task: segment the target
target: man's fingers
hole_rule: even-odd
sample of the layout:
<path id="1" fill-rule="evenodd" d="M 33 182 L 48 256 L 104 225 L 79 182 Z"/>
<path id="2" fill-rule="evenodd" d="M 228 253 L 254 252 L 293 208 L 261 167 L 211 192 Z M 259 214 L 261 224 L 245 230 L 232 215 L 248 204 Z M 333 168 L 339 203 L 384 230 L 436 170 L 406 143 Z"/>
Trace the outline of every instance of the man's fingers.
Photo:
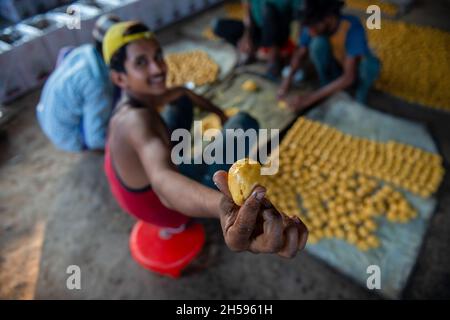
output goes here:
<path id="1" fill-rule="evenodd" d="M 281 256 L 288 258 L 291 258 L 295 256 L 299 250 L 303 250 L 306 245 L 308 236 L 308 230 L 306 226 L 298 217 L 290 218 L 283 216 L 284 220 L 285 228 L 284 234 L 285 238 L 285 244 L 278 254 Z"/>
<path id="2" fill-rule="evenodd" d="M 267 209 L 273 209 L 274 207 L 272 203 L 266 198 L 265 197 L 262 201 L 262 208 Z"/>
<path id="3" fill-rule="evenodd" d="M 259 186 L 257 186 L 253 191 L 253 192 L 250 196 L 244 203 L 239 210 L 235 221 L 233 225 L 229 228 L 228 234 L 231 241 L 236 244 L 240 246 L 248 247 L 250 238 L 254 230 L 265 193 L 265 189 Z"/>
<path id="4" fill-rule="evenodd" d="M 247 198 L 241 207 L 238 214 L 237 221 L 242 224 L 249 224 L 253 226 L 256 222 L 257 217 L 260 210 L 262 206 L 265 202 L 264 197 L 266 193 L 266 189 L 260 186 L 256 186 L 253 190 L 252 194 Z"/>
<path id="5" fill-rule="evenodd" d="M 227 197 L 231 199 L 232 198 L 228 185 L 228 173 L 225 171 L 221 170 L 216 172 L 213 176 L 213 181 L 219 190 L 221 192 Z"/>
<path id="6" fill-rule="evenodd" d="M 283 245 L 283 222 L 281 216 L 274 210 L 264 210 L 263 214 L 264 222 L 264 241 L 266 249 L 270 252 L 277 252 L 282 249 Z"/>
<path id="7" fill-rule="evenodd" d="M 283 245 L 283 222 L 280 215 L 273 210 L 263 210 L 264 225 L 263 223 L 263 233 L 257 236 L 256 239 L 251 242 L 249 247 L 250 251 L 254 252 L 263 253 L 277 253 L 282 249 Z"/>
<path id="8" fill-rule="evenodd" d="M 280 256 L 288 258 L 293 258 L 296 254 L 298 250 L 298 243 L 299 235 L 298 228 L 294 225 L 293 224 L 286 228 L 284 233 L 285 235 L 285 244 L 284 246 L 278 253 Z"/>
<path id="9" fill-rule="evenodd" d="M 309 232 L 306 226 L 300 219 L 296 217 L 295 220 L 297 228 L 299 233 L 298 244 L 298 248 L 299 250 L 303 250 L 304 249 L 306 245 Z"/>

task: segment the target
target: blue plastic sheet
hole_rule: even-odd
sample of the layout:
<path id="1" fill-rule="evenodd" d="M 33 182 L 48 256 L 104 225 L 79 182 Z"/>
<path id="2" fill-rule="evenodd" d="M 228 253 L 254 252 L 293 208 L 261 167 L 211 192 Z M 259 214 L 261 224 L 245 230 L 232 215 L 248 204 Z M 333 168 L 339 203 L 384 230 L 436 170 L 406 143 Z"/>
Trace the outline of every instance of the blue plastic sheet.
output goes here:
<path id="1" fill-rule="evenodd" d="M 325 239 L 314 245 L 307 245 L 307 251 L 323 260 L 335 268 L 353 279 L 365 287 L 369 276 L 366 269 L 371 265 L 376 265 L 380 267 L 381 275 L 381 294 L 388 298 L 399 298 L 413 268 L 420 250 L 430 219 L 436 207 L 437 202 L 435 198 L 425 199 L 401 189 L 397 189 L 402 192 L 418 212 L 418 217 L 406 224 L 397 224 L 389 222 L 383 217 L 378 217 L 379 228 L 376 233 L 380 239 L 381 244 L 379 248 L 363 252 L 342 240 L 334 239 Z M 307 114 L 308 118 L 330 125 L 346 133 L 379 141 L 393 140 L 409 144 L 430 152 L 437 152 L 437 148 L 431 136 L 423 125 L 391 116 L 371 109 L 354 101 L 346 93 L 341 93 L 334 96 Z"/>

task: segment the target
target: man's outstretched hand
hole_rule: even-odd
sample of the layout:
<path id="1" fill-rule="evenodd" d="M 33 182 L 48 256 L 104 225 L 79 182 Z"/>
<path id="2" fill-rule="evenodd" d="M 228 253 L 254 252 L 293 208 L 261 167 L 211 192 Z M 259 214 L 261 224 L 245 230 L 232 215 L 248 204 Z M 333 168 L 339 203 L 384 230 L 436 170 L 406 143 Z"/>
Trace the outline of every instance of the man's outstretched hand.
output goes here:
<path id="1" fill-rule="evenodd" d="M 229 248 L 234 251 L 250 251 L 254 253 L 276 253 L 281 256 L 288 258 L 294 257 L 298 251 L 303 249 L 307 243 L 308 231 L 305 225 L 297 218 L 289 218 L 285 214 L 278 212 L 270 202 L 264 197 L 266 192 L 264 188 L 260 186 L 256 187 L 250 197 L 240 207 L 233 202 L 228 186 L 226 171 L 217 171 L 213 178 L 216 185 L 223 194 L 220 207 L 221 211 L 220 215 L 220 219 L 225 241 Z"/>

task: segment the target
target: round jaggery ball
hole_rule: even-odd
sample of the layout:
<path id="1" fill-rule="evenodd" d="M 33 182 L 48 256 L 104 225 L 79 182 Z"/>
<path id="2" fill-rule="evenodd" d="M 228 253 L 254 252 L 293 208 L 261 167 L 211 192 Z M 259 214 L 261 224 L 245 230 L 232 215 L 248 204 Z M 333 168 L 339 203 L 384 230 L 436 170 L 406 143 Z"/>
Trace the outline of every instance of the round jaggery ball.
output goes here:
<path id="1" fill-rule="evenodd" d="M 255 81 L 251 80 L 247 80 L 242 84 L 241 88 L 245 91 L 249 92 L 253 92 L 258 90 L 258 86 Z"/>
<path id="2" fill-rule="evenodd" d="M 253 190 L 257 184 L 261 183 L 261 165 L 257 162 L 247 158 L 236 161 L 229 170 L 228 175 L 228 186 L 234 202 L 238 205 L 241 206 L 250 195 Z"/>
<path id="3" fill-rule="evenodd" d="M 283 109 L 283 110 L 288 108 L 288 105 L 286 101 L 282 100 L 278 101 L 277 105 L 279 109 Z"/>

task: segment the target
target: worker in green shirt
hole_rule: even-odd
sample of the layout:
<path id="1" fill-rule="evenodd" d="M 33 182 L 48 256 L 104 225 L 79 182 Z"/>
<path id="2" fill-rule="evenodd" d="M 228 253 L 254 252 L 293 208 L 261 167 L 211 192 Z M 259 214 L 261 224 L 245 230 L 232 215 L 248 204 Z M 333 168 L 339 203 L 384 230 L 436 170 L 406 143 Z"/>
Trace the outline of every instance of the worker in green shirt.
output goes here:
<path id="1" fill-rule="evenodd" d="M 264 47 L 268 49 L 268 63 L 267 76 L 272 79 L 278 79 L 280 75 L 283 66 L 280 51 L 287 44 L 290 34 L 290 25 L 296 14 L 301 9 L 302 0 L 243 0 L 244 16 L 242 21 L 231 19 L 219 19 L 214 22 L 213 30 L 215 34 L 238 48 L 241 54 L 240 62 L 244 64 L 253 62 L 256 58 L 256 53 L 259 47 Z"/>

